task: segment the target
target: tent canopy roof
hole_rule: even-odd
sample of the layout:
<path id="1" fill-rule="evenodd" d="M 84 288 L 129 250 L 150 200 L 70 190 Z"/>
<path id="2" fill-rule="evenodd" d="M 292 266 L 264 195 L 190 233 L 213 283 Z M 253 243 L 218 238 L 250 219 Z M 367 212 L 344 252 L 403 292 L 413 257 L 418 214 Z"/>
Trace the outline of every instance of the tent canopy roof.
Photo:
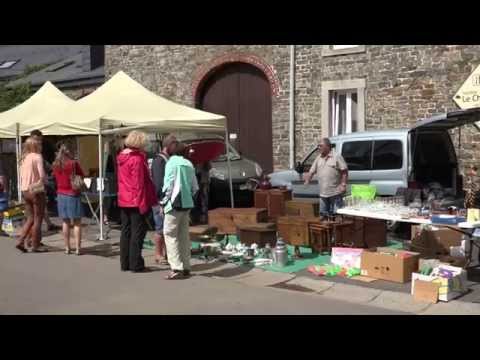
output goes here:
<path id="1" fill-rule="evenodd" d="M 41 129 L 46 135 L 75 135 L 98 134 L 99 130 L 118 129 L 122 127 L 132 127 L 156 129 L 160 131 L 172 131 L 184 129 L 189 129 L 195 131 L 224 132 L 226 120 L 224 116 L 210 113 L 175 103 L 153 93 L 121 71 L 104 84 L 89 95 L 74 102 L 61 111 L 57 111 Z"/>
<path id="2" fill-rule="evenodd" d="M 41 128 L 43 124 L 49 121 L 49 118 L 60 111 L 64 111 L 67 107 L 75 102 L 54 86 L 51 82 L 47 81 L 41 88 L 36 91 L 32 96 L 22 103 L 11 109 L 4 112 L 0 113 L 0 137 L 14 138 L 16 135 L 16 124 L 19 124 L 20 133 L 24 134 L 26 129 Z"/>

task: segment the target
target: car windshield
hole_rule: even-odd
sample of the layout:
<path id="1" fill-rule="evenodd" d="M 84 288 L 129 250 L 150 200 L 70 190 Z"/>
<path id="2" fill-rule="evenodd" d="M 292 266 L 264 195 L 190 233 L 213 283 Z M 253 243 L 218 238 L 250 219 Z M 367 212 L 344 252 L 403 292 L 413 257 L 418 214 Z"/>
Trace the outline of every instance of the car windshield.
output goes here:
<path id="1" fill-rule="evenodd" d="M 237 160 L 241 159 L 241 157 L 235 149 L 229 144 L 228 143 L 229 153 L 229 157 L 231 161 Z M 226 154 L 222 154 L 217 159 L 213 160 L 219 162 L 223 161 L 227 161 L 227 159 Z"/>

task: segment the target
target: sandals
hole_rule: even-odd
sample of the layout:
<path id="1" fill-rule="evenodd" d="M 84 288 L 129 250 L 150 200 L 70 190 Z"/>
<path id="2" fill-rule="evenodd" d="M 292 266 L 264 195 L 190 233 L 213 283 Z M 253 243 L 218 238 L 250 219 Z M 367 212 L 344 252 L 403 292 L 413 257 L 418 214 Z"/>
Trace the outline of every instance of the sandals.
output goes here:
<path id="1" fill-rule="evenodd" d="M 66 255 L 70 255 L 71 253 L 71 249 L 65 249 L 65 253 Z"/>
<path id="2" fill-rule="evenodd" d="M 80 249 L 76 249 L 75 253 L 78 257 L 79 255 L 80 257 L 81 253 Z"/>
<path id="3" fill-rule="evenodd" d="M 173 280 L 180 279 L 184 279 L 185 277 L 184 273 L 181 271 L 172 271 L 164 278 L 167 280 Z"/>

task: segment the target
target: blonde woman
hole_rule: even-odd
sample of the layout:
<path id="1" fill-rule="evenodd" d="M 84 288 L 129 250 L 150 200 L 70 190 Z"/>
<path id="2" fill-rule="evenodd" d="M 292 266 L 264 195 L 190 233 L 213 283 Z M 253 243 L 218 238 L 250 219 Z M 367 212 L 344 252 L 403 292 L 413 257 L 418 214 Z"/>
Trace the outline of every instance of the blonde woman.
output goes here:
<path id="1" fill-rule="evenodd" d="M 27 219 L 25 223 L 19 240 L 16 246 L 17 249 L 26 254 L 25 240 L 31 233 L 32 241 L 32 252 L 45 252 L 48 250 L 40 246 L 41 238 L 41 224 L 44 216 L 45 202 L 45 197 L 44 188 L 46 177 L 43 165 L 43 159 L 41 153 L 41 143 L 30 136 L 25 142 L 22 156 L 20 172 L 20 183 L 22 194 L 25 204 Z"/>
<path id="2" fill-rule="evenodd" d="M 146 154 L 144 150 L 146 143 L 146 134 L 139 131 L 131 131 L 125 141 L 125 149 L 121 151 L 117 157 L 118 199 L 118 205 L 121 211 L 121 218 L 122 226 L 120 242 L 120 259 L 122 271 L 142 272 L 149 271 L 145 266 L 143 257 L 141 255 L 143 244 L 147 229 L 146 222 L 146 217 L 153 206 L 158 204 L 156 197 L 155 190 L 148 167 Z"/>
<path id="3" fill-rule="evenodd" d="M 53 165 L 53 172 L 57 186 L 57 204 L 59 217 L 63 219 L 62 230 L 65 243 L 65 252 L 67 255 L 71 253 L 70 242 L 70 228 L 72 221 L 76 248 L 76 255 L 80 255 L 81 245 L 81 229 L 82 207 L 80 196 L 80 192 L 72 188 L 72 175 L 77 175 L 83 177 L 84 175 L 79 163 L 73 159 L 72 150 L 65 144 L 61 144 L 58 149 L 57 155 Z"/>

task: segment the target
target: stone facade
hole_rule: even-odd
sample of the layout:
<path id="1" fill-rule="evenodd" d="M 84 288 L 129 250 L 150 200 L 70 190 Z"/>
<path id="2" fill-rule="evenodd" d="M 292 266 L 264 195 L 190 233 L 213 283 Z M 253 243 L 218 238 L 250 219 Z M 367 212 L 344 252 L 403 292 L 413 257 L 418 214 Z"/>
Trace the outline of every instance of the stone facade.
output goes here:
<path id="1" fill-rule="evenodd" d="M 321 135 L 322 98 L 321 94 L 322 82 L 355 79 L 365 79 L 365 130 L 397 128 L 409 126 L 419 119 L 441 112 L 457 109 L 452 99 L 457 90 L 480 62 L 480 46 L 474 45 L 367 45 L 361 52 L 327 55 L 323 45 L 296 45 L 295 59 L 295 159 L 300 160 L 316 143 Z M 117 45 L 106 47 L 106 78 L 122 70 L 154 92 L 172 100 L 191 106 L 195 106 L 195 91 L 204 69 L 221 57 L 228 58 L 229 54 L 250 54 L 261 60 L 272 70 L 273 77 L 266 74 L 272 84 L 272 108 L 274 164 L 276 168 L 284 168 L 288 166 L 289 135 L 288 131 L 289 111 L 289 77 L 290 51 L 287 45 L 196 45 L 192 46 L 160 45 Z M 464 165 L 479 162 L 478 147 L 480 143 L 480 133 L 472 128 L 462 132 L 462 149 L 458 154 Z"/>

